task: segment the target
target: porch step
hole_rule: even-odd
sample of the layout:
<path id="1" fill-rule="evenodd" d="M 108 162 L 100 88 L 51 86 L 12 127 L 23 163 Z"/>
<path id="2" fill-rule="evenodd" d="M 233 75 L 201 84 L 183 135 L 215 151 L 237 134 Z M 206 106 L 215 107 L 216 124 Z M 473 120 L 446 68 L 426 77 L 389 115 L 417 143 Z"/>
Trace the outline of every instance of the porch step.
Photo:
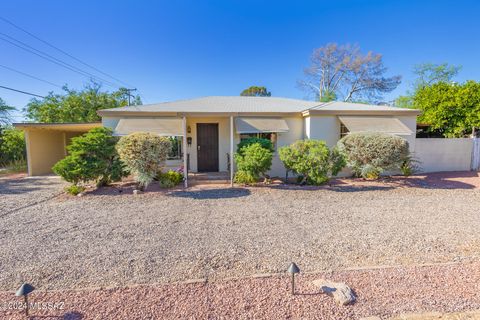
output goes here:
<path id="1" fill-rule="evenodd" d="M 187 182 L 190 186 L 203 185 L 208 185 L 225 184 L 230 184 L 230 180 L 199 180 L 191 179 Z"/>
<path id="2" fill-rule="evenodd" d="M 230 176 L 228 172 L 213 172 L 205 173 L 201 172 L 203 173 L 189 173 L 188 175 L 189 179 L 204 180 L 229 180 Z"/>
<path id="3" fill-rule="evenodd" d="M 189 184 L 193 185 L 204 184 L 229 184 L 230 182 L 230 176 L 228 172 L 211 172 L 207 173 L 190 173 L 188 174 Z"/>

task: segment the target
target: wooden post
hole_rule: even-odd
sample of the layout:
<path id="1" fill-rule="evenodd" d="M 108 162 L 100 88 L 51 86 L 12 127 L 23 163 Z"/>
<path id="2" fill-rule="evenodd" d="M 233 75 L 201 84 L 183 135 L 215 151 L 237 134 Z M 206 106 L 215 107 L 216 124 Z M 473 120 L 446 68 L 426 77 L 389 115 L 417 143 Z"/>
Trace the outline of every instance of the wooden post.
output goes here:
<path id="1" fill-rule="evenodd" d="M 233 116 L 230 116 L 230 173 L 231 187 L 235 186 L 234 185 L 234 180 L 233 182 L 234 174 L 233 170 L 234 166 L 234 159 L 233 155 L 234 149 L 234 130 L 233 126 L 234 126 Z"/>
<path id="2" fill-rule="evenodd" d="M 184 176 L 184 187 L 187 188 L 188 186 L 188 181 L 187 154 L 187 129 L 186 116 L 183 116 L 183 156 Z"/>

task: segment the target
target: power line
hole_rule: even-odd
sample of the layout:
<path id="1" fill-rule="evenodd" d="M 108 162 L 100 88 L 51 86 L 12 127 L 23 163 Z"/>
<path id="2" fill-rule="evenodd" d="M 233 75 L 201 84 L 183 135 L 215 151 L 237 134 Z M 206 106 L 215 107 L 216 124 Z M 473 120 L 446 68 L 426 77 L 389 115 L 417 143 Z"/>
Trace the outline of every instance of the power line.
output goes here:
<path id="1" fill-rule="evenodd" d="M 0 39 L 26 51 L 38 56 L 46 60 L 63 67 L 77 73 L 90 78 L 99 80 L 115 88 L 119 88 L 120 86 L 114 83 L 94 75 L 79 68 L 63 61 L 49 54 L 35 48 L 10 36 L 0 32 L 0 34 L 9 38 L 16 42 L 13 42 L 0 36 Z M 16 43 L 22 44 L 20 45 Z"/>
<path id="2" fill-rule="evenodd" d="M 82 64 L 108 77 L 116 81 L 124 84 L 130 87 L 135 87 L 125 82 L 114 77 L 107 73 L 102 71 L 95 67 L 77 58 L 63 50 L 48 42 L 42 39 L 28 31 L 10 21 L 5 18 L 0 16 L 0 19 L 18 29 L 22 31 L 41 42 L 58 51 L 69 57 Z"/>
<path id="3" fill-rule="evenodd" d="M 20 90 L 8 87 L 0 85 L 0 89 L 1 88 L 8 90 L 13 91 L 24 94 L 33 96 L 41 98 L 46 98 L 43 96 L 32 93 Z"/>
<path id="4" fill-rule="evenodd" d="M 36 80 L 44 82 L 51 85 L 62 89 L 62 86 L 58 85 L 47 80 L 42 79 L 24 72 L 17 70 L 7 66 L 3 65 L 0 64 L 0 67 L 2 67 L 8 70 L 18 73 Z"/>

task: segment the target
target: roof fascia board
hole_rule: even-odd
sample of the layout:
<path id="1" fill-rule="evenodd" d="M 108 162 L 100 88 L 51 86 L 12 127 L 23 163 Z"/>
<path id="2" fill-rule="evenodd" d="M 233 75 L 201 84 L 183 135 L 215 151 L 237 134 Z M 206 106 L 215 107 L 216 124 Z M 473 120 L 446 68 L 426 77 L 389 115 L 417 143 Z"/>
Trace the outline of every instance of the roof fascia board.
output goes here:
<path id="1" fill-rule="evenodd" d="M 360 116 L 365 115 L 385 115 L 406 116 L 416 116 L 421 114 L 421 110 L 403 110 L 399 111 L 395 110 L 307 110 L 301 113 L 304 117 L 318 115 L 356 115 Z"/>

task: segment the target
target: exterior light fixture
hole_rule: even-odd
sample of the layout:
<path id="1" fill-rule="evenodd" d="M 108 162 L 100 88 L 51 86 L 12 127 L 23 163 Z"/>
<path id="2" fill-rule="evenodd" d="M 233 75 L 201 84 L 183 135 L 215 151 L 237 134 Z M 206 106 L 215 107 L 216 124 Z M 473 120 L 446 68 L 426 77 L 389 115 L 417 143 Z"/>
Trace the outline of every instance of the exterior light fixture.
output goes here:
<path id="1" fill-rule="evenodd" d="M 300 270 L 298 266 L 293 262 L 292 262 L 288 268 L 287 272 L 291 274 L 291 294 L 294 295 L 295 295 L 295 274 L 300 273 Z"/>
<path id="2" fill-rule="evenodd" d="M 28 297 L 27 299 L 28 294 L 29 294 L 35 290 L 35 288 L 31 285 L 27 283 L 24 283 L 17 291 L 15 295 L 19 297 L 22 296 L 24 297 L 25 307 L 25 313 L 27 318 L 29 315 Z"/>
<path id="3" fill-rule="evenodd" d="M 191 127 L 189 126 L 187 126 L 187 133 L 191 133 Z"/>

